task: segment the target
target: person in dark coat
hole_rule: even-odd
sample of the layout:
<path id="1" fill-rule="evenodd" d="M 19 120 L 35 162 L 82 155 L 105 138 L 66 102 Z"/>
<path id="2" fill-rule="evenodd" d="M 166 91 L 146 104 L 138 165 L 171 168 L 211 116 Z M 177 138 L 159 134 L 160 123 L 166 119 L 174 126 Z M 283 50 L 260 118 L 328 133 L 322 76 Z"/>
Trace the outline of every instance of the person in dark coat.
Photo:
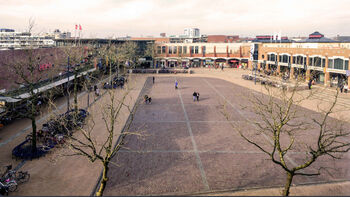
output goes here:
<path id="1" fill-rule="evenodd" d="M 196 97 L 197 101 L 199 101 L 199 97 L 200 95 L 197 91 L 197 93 Z"/>
<path id="2" fill-rule="evenodd" d="M 310 79 L 308 83 L 308 88 L 311 89 L 312 83 L 312 79 Z"/>
<path id="3" fill-rule="evenodd" d="M 197 93 L 195 91 L 193 94 L 193 101 L 195 101 L 197 97 Z"/>
<path id="4" fill-rule="evenodd" d="M 155 77 L 153 75 L 153 85 L 155 82 Z"/>

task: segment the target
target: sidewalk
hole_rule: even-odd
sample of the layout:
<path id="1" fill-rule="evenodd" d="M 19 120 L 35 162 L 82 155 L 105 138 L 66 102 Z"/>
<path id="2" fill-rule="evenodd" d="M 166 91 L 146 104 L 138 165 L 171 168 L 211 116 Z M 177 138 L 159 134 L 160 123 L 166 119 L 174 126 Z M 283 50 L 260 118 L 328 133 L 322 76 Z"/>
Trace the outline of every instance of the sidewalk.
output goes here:
<path id="1" fill-rule="evenodd" d="M 55 148 L 45 157 L 26 162 L 26 164 L 19 170 L 28 171 L 31 175 L 30 181 L 24 184 L 20 184 L 17 191 L 9 194 L 19 196 L 45 195 L 49 196 L 56 195 L 62 195 L 66 196 L 75 195 L 82 195 L 86 196 L 90 195 L 95 186 L 102 169 L 100 161 L 92 163 L 85 157 L 73 156 L 62 156 L 70 151 L 68 148 Z M 104 123 L 102 119 L 101 110 L 105 103 L 109 103 L 108 94 L 106 94 L 89 109 L 91 115 L 94 119 L 95 123 L 93 134 L 94 133 L 98 144 L 102 144 L 107 134 Z M 132 88 L 126 101 L 127 105 L 133 106 L 142 88 L 146 78 L 138 76 L 131 76 L 132 78 L 128 83 Z M 115 129 L 115 139 L 116 141 L 129 114 L 126 108 L 123 108 Z M 17 140 L 15 140 L 6 146 L 6 152 L 11 152 L 12 148 L 18 144 Z M 82 106 L 86 106 L 87 99 L 85 94 L 79 100 Z M 123 90 L 119 88 L 113 90 L 118 98 L 122 95 Z M 7 155 L 1 155 L 2 158 L 7 156 L 7 160 L 11 160 Z"/>

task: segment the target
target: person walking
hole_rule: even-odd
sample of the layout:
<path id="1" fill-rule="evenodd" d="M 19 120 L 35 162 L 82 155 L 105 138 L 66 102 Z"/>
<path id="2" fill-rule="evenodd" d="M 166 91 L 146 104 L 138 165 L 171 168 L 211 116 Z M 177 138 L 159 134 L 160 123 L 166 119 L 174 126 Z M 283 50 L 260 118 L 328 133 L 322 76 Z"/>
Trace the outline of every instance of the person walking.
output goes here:
<path id="1" fill-rule="evenodd" d="M 194 92 L 193 95 L 193 101 L 195 101 L 197 97 L 197 94 L 199 93 Z"/>
<path id="2" fill-rule="evenodd" d="M 342 83 L 341 81 L 340 88 L 341 93 L 343 93 L 344 85 L 343 81 Z"/>
<path id="3" fill-rule="evenodd" d="M 95 95 L 98 96 L 100 95 L 100 91 L 98 87 L 96 85 Z"/>
<path id="4" fill-rule="evenodd" d="M 200 95 L 197 91 L 196 97 L 197 101 L 199 101 L 199 97 Z"/>
<path id="5" fill-rule="evenodd" d="M 310 79 L 308 83 L 308 88 L 311 89 L 312 83 L 312 79 Z"/>
<path id="6" fill-rule="evenodd" d="M 348 85 L 349 84 L 345 83 L 344 88 L 344 93 L 347 93 L 348 91 Z"/>
<path id="7" fill-rule="evenodd" d="M 178 82 L 179 81 L 175 80 L 175 89 L 178 89 Z"/>
<path id="8" fill-rule="evenodd" d="M 155 77 L 153 75 L 153 85 L 155 82 Z"/>

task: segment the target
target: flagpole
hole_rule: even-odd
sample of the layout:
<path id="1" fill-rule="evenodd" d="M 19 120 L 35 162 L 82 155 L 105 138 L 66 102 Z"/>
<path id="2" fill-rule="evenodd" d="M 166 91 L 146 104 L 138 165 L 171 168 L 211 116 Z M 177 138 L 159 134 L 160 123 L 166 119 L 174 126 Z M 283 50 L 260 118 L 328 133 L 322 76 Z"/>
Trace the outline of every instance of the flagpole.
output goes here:
<path id="1" fill-rule="evenodd" d="M 75 44 L 74 44 L 76 47 L 77 34 L 76 36 L 77 27 L 77 23 L 75 26 Z"/>

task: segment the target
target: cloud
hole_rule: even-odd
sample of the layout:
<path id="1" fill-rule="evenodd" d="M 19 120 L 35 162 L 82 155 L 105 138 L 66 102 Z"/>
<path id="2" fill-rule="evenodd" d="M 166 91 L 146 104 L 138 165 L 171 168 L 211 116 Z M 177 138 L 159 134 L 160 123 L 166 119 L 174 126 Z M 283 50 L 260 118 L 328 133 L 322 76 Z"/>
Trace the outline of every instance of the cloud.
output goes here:
<path id="1" fill-rule="evenodd" d="M 350 34 L 350 30 L 346 28 L 349 23 L 348 0 L 333 1 L 329 0 L 318 0 L 317 2 L 308 0 L 218 0 L 214 1 L 210 0 L 101 0 L 38 0 L 34 1 L 18 0 L 0 0 L 1 9 L 0 18 L 4 27 L 24 30 L 30 17 L 34 17 L 37 25 L 34 31 L 51 31 L 56 28 L 66 31 L 74 31 L 74 23 L 82 24 L 85 36 L 91 35 L 102 37 L 114 35 L 118 36 L 133 35 L 131 36 L 150 35 L 158 36 L 162 31 L 168 34 L 182 34 L 185 27 L 199 27 L 202 34 L 233 34 L 246 35 L 269 34 L 280 30 L 288 36 L 307 35 L 316 30 L 327 35 Z"/>

